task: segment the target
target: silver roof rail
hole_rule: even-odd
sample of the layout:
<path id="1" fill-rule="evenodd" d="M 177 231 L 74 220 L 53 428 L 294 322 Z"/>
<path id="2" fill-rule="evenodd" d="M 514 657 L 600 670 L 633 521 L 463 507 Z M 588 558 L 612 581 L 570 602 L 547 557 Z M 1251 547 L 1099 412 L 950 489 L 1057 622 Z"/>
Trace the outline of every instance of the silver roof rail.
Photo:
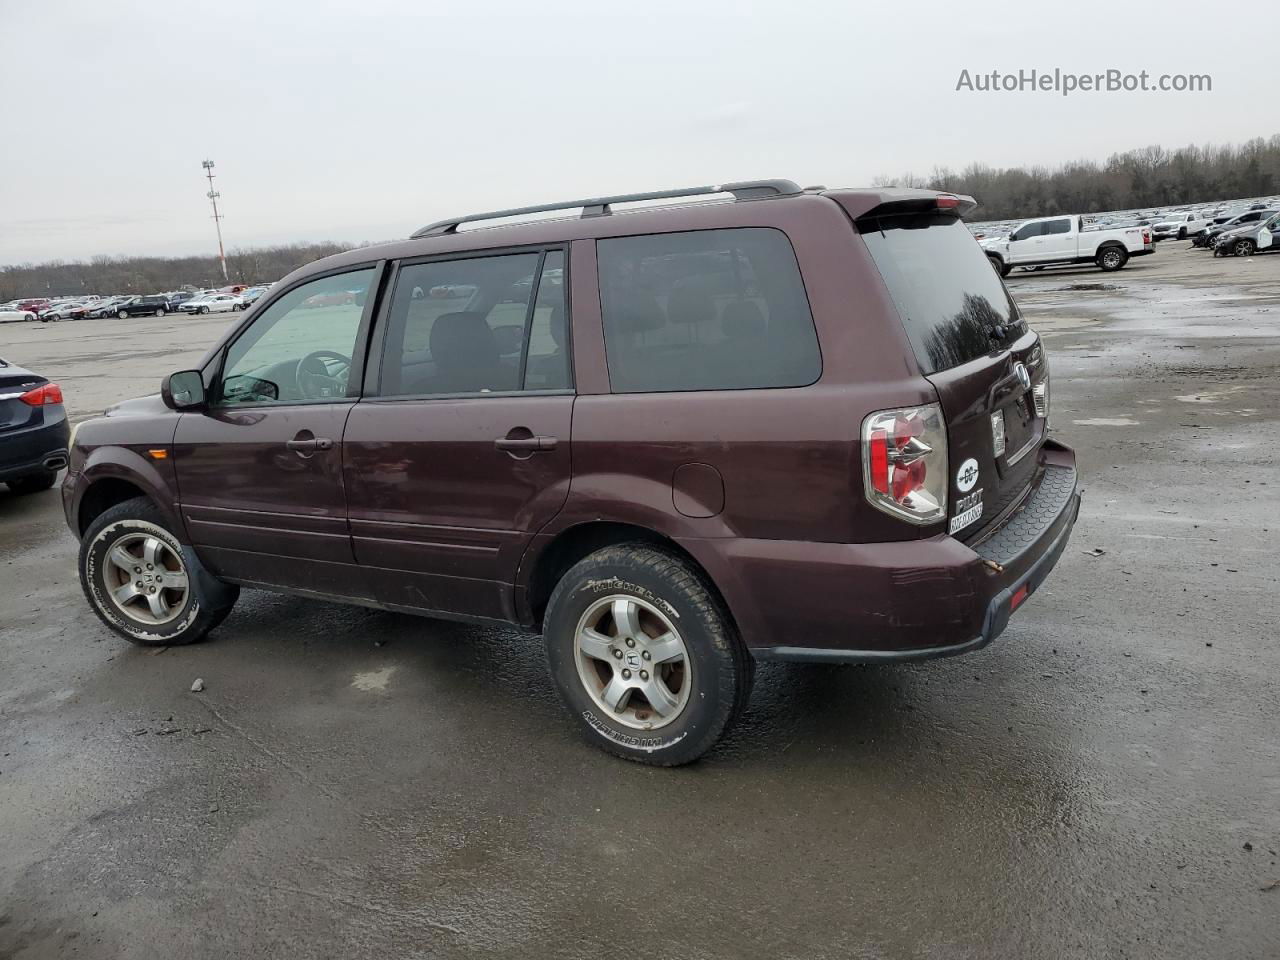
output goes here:
<path id="1" fill-rule="evenodd" d="M 460 224 L 561 210 L 582 208 L 582 218 L 610 215 L 611 204 L 729 193 L 739 200 L 801 194 L 802 188 L 790 180 L 770 179 L 693 187 L 670 190 L 610 196 L 568 201 L 479 213 L 438 221 L 423 227 L 412 234 L 410 239 L 456 233 Z"/>

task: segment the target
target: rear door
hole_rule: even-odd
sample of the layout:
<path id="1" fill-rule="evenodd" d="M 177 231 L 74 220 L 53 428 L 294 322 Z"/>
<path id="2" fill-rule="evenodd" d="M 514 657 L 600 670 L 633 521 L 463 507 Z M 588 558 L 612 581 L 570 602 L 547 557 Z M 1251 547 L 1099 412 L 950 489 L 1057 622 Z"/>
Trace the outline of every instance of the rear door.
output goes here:
<path id="1" fill-rule="evenodd" d="M 1070 260 L 1076 256 L 1078 234 L 1072 230 L 1072 217 L 1062 217 L 1045 221 L 1042 225 L 1043 237 L 1041 247 L 1040 258 L 1044 260 Z"/>
<path id="2" fill-rule="evenodd" d="M 961 222 L 954 218 L 918 214 L 859 221 L 860 232 L 895 301 L 923 374 L 935 386 L 947 421 L 950 467 L 948 529 L 962 540 L 976 536 L 1021 498 L 1033 479 L 1045 430 L 1045 419 L 1037 414 L 1032 392 L 1043 382 L 1047 409 L 1047 365 L 1037 336 L 1030 331 L 1000 278 L 989 267 L 982 252 Z"/>
<path id="3" fill-rule="evenodd" d="M 518 562 L 533 535 L 559 511 L 567 496 L 570 477 L 570 431 L 574 402 L 567 331 L 565 250 L 538 248 L 488 254 L 477 253 L 401 264 L 379 325 L 370 380 L 378 385 L 353 410 L 344 435 L 345 474 L 354 553 L 380 601 L 397 606 L 497 619 L 513 616 L 512 594 Z"/>

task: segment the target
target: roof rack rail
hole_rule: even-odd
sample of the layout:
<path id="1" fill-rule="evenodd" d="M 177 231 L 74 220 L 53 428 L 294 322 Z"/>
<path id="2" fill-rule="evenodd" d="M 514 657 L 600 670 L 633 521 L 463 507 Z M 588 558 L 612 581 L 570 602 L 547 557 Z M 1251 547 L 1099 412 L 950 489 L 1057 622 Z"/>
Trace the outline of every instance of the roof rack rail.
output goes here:
<path id="1" fill-rule="evenodd" d="M 465 223 L 561 210 L 582 208 L 582 218 L 610 215 L 611 204 L 729 193 L 739 200 L 799 194 L 804 191 L 791 180 L 769 179 L 701 186 L 643 193 L 627 194 L 560 202 L 480 213 L 438 221 L 423 227 L 412 234 L 410 239 L 456 233 L 459 226 Z"/>

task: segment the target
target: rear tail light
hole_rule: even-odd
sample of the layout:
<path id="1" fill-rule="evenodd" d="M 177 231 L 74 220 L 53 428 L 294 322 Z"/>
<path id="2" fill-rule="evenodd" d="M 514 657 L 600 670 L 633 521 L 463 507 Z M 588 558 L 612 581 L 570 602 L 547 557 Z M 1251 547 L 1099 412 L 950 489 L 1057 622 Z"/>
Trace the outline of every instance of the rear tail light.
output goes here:
<path id="1" fill-rule="evenodd" d="M 1033 387 L 1032 394 L 1035 412 L 1038 417 L 1047 419 L 1049 411 L 1049 384 L 1046 379 L 1037 384 Z"/>
<path id="2" fill-rule="evenodd" d="M 33 406 L 60 404 L 64 402 L 63 394 L 58 384 L 54 383 L 47 383 L 20 395 L 18 399 L 27 404 Z"/>
<path id="3" fill-rule="evenodd" d="M 959 207 L 960 201 L 958 197 L 953 195 L 942 194 L 937 196 L 935 201 L 938 209 L 954 209 Z"/>
<path id="4" fill-rule="evenodd" d="M 864 488 L 866 499 L 880 510 L 916 524 L 925 524 L 939 521 L 945 518 L 948 463 L 945 426 L 938 403 L 915 407 L 875 412 L 865 418 L 862 425 Z"/>

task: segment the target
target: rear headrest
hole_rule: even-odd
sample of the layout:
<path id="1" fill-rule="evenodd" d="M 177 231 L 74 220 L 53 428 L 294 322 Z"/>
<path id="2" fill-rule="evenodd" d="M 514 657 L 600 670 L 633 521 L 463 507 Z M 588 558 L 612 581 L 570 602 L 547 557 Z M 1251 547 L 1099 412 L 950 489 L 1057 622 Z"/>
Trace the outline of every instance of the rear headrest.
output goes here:
<path id="1" fill-rule="evenodd" d="M 496 360 L 498 356 L 498 347 L 492 331 L 486 322 L 484 314 L 476 311 L 461 311 L 444 314 L 436 318 L 430 333 L 429 344 L 433 359 L 439 364 L 446 366 L 476 365 Z"/>
<path id="2" fill-rule="evenodd" d="M 647 293 L 630 291 L 625 295 L 618 297 L 618 303 L 612 313 L 613 320 L 621 331 L 631 333 L 639 333 L 659 329 L 666 326 L 667 320 L 656 298 Z"/>
<path id="3" fill-rule="evenodd" d="M 667 304 L 667 312 L 670 323 L 694 326 L 714 319 L 716 313 L 714 300 L 704 287 L 697 286 L 678 286 L 671 291 Z"/>
<path id="4" fill-rule="evenodd" d="M 739 300 L 725 306 L 721 319 L 721 327 L 726 338 L 737 338 L 763 335 L 767 330 L 767 325 L 763 314 L 758 304 L 750 300 Z"/>

